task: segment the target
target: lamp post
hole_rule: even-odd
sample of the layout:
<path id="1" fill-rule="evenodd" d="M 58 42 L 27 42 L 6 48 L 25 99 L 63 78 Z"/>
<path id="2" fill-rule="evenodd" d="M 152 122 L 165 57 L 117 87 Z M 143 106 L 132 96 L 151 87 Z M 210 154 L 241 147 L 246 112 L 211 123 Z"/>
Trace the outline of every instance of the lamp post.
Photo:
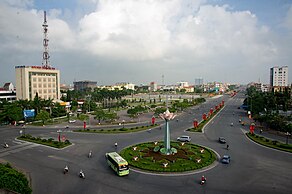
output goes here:
<path id="1" fill-rule="evenodd" d="M 286 144 L 288 144 L 288 141 L 290 135 L 291 135 L 287 130 L 286 135 Z"/>
<path id="2" fill-rule="evenodd" d="M 169 121 L 173 119 L 176 115 L 173 114 L 175 113 L 170 113 L 168 109 L 167 107 L 167 109 L 164 113 L 159 115 L 164 121 L 165 119 L 165 129 L 164 146 L 165 150 L 164 154 L 169 155 L 171 154 L 170 139 L 170 138 Z"/>

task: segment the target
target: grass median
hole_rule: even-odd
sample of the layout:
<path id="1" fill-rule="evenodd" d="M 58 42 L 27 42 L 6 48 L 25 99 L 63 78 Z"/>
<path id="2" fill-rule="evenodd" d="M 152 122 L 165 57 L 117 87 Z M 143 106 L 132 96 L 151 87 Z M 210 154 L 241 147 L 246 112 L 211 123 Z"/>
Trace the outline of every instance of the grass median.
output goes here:
<path id="1" fill-rule="evenodd" d="M 269 139 L 262 136 L 260 136 L 256 134 L 246 133 L 246 134 L 251 140 L 255 141 L 255 142 L 268 147 L 284 151 L 292 153 L 292 145 L 290 144 L 285 144 L 280 142 L 276 140 Z"/>
<path id="2" fill-rule="evenodd" d="M 92 133 L 127 133 L 136 132 L 140 131 L 149 130 L 150 133 L 152 131 L 150 130 L 154 127 L 158 126 L 158 124 L 153 124 L 155 125 L 139 126 L 128 128 L 124 127 L 120 128 L 116 128 L 100 129 L 85 129 L 73 130 L 73 132 L 77 132 Z"/>
<path id="3" fill-rule="evenodd" d="M 12 167 L 9 163 L 3 164 L 0 163 L 0 193 L 10 193 L 12 193 L 8 191 L 13 191 L 17 193 L 26 194 L 31 194 L 32 192 L 32 190 L 29 185 L 29 182 L 25 175 L 22 173 L 13 168 Z"/>
<path id="4" fill-rule="evenodd" d="M 35 143 L 52 147 L 57 148 L 63 148 L 68 146 L 72 144 L 69 140 L 61 141 L 57 141 L 52 138 L 45 139 L 45 138 L 38 137 L 34 137 L 29 134 L 25 134 L 27 135 L 23 135 L 17 138 L 17 139 L 26 141 Z"/>

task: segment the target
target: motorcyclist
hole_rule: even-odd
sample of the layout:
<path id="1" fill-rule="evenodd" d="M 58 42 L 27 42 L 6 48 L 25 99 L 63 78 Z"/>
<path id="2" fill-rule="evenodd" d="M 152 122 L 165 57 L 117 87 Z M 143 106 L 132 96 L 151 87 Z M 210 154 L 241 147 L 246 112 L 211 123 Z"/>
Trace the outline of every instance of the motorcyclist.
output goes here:
<path id="1" fill-rule="evenodd" d="M 68 173 L 69 169 L 67 165 L 66 165 L 64 169 L 64 174 L 67 173 Z"/>
<path id="2" fill-rule="evenodd" d="M 114 145 L 115 145 L 116 148 L 118 145 L 116 141 Z"/>
<path id="3" fill-rule="evenodd" d="M 92 156 L 92 151 L 90 149 L 88 156 L 90 159 Z"/>
<path id="4" fill-rule="evenodd" d="M 233 123 L 229 124 L 232 126 L 233 126 Z"/>
<path id="5" fill-rule="evenodd" d="M 81 168 L 79 175 L 80 178 L 85 178 L 84 172 L 83 172 Z"/>
<path id="6" fill-rule="evenodd" d="M 206 177 L 203 175 L 201 178 L 201 184 L 204 184 L 206 181 Z"/>
<path id="7" fill-rule="evenodd" d="M 6 148 L 8 148 L 9 147 L 7 143 L 5 141 L 4 146 Z"/>
<path id="8" fill-rule="evenodd" d="M 229 148 L 229 144 L 226 145 L 227 151 Z"/>

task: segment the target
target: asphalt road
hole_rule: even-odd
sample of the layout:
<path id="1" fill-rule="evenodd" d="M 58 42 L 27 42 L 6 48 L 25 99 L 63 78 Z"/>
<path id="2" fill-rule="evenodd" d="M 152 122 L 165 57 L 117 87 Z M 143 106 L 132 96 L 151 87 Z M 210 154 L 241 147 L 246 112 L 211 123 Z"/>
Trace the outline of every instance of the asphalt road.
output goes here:
<path id="1" fill-rule="evenodd" d="M 150 132 L 146 131 L 128 134 L 89 134 L 73 133 L 69 130 L 63 133 L 74 145 L 62 150 L 54 149 L 30 143 L 22 143 L 15 140 L 21 128 L 17 127 L 0 127 L 0 142 L 6 142 L 11 146 L 7 149 L 0 147 L 0 159 L 11 163 L 29 174 L 32 180 L 33 193 L 50 193 L 54 194 L 61 193 L 134 193 L 212 193 L 216 194 L 225 193 L 290 193 L 292 168 L 292 154 L 266 148 L 252 142 L 245 137 L 244 132 L 248 129 L 238 124 L 238 118 L 246 119 L 245 112 L 236 108 L 243 102 L 243 94 L 231 98 L 227 95 L 217 99 L 211 99 L 199 107 L 194 107 L 186 111 L 177 117 L 178 121 L 174 120 L 170 122 L 171 139 L 175 140 L 179 135 L 190 135 L 193 143 L 200 144 L 214 150 L 221 156 L 227 154 L 231 156 L 231 163 L 227 165 L 219 163 L 213 168 L 202 172 L 194 172 L 194 174 L 166 176 L 131 171 L 127 177 L 119 177 L 107 166 L 104 156 L 106 152 L 115 151 L 114 142 L 118 142 L 118 151 L 124 147 L 143 142 L 163 139 L 163 131 L 157 127 Z M 225 102 L 225 107 L 205 128 L 205 133 L 192 133 L 184 131 L 191 127 L 194 118 L 200 120 L 203 112 L 208 112 L 210 108 L 220 103 L 223 98 Z M 56 128 L 27 128 L 25 131 L 36 136 L 57 138 Z M 225 145 L 218 143 L 218 137 L 225 136 L 231 149 L 225 149 Z M 204 174 L 207 178 L 207 182 L 204 186 L 199 185 L 200 177 Z M 81 168 L 85 173 L 86 179 L 81 179 L 77 176 Z M 69 173 L 65 175 L 61 172 L 65 166 L 69 165 Z M 90 149 L 94 152 L 92 158 L 86 157 Z M 229 126 L 232 121 L 235 126 Z"/>

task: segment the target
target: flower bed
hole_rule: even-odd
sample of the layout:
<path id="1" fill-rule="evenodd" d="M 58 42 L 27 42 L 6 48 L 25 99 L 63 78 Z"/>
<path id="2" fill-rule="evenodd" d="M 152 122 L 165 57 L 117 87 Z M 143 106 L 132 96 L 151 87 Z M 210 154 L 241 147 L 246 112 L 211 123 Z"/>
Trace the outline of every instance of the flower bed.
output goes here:
<path id="1" fill-rule="evenodd" d="M 123 149 L 120 153 L 121 156 L 128 161 L 129 165 L 133 167 L 148 171 L 163 172 L 182 172 L 195 170 L 200 169 L 207 166 L 212 164 L 216 159 L 215 154 L 210 150 L 201 146 L 189 143 L 171 142 L 171 147 L 176 149 L 178 153 L 169 155 L 164 155 L 159 152 L 159 148 L 163 148 L 163 142 L 149 142 L 145 143 L 139 144 Z"/>

